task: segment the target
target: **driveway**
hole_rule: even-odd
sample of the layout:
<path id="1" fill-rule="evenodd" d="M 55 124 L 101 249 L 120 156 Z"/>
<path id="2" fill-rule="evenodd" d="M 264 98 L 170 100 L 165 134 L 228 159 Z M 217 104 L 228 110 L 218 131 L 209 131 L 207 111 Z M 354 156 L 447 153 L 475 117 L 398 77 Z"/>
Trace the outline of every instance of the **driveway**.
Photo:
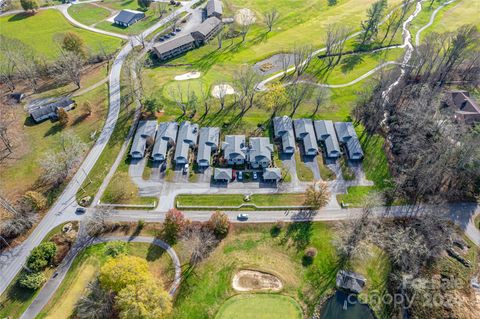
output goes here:
<path id="1" fill-rule="evenodd" d="M 319 168 L 316 156 L 312 156 L 302 155 L 301 157 L 304 164 L 312 171 L 314 178 L 315 181 L 321 180 L 321 177 Z M 321 155 L 316 155 L 319 156 Z"/>

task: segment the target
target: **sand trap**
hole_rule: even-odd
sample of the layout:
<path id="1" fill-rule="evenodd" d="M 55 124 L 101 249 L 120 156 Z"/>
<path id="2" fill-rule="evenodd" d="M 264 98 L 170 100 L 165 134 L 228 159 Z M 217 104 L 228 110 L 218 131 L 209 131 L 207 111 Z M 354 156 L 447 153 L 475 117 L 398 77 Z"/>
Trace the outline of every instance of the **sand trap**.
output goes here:
<path id="1" fill-rule="evenodd" d="M 247 8 L 243 8 L 243 9 L 238 10 L 235 15 L 235 22 L 241 25 L 249 25 L 255 23 L 256 19 L 254 12 Z"/>
<path id="2" fill-rule="evenodd" d="M 239 270 L 234 276 L 232 282 L 232 286 L 235 291 L 245 292 L 259 290 L 266 290 L 274 292 L 282 291 L 283 285 L 280 279 L 274 275 L 258 271 L 250 270 Z"/>
<path id="3" fill-rule="evenodd" d="M 221 84 L 213 87 L 212 92 L 212 96 L 219 98 L 226 95 L 230 95 L 235 94 L 235 90 L 234 89 L 231 85 L 227 84 Z"/>
<path id="4" fill-rule="evenodd" d="M 174 80 L 179 81 L 194 79 L 198 78 L 202 75 L 201 74 L 200 72 L 189 72 L 187 73 L 175 76 L 174 79 Z"/>

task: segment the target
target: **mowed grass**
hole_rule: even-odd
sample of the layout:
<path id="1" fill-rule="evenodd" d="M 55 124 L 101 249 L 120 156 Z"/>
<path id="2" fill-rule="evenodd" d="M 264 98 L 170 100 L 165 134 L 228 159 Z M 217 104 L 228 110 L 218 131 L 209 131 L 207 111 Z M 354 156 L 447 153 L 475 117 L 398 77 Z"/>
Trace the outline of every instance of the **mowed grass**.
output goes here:
<path id="1" fill-rule="evenodd" d="M 106 244 L 99 244 L 88 247 L 77 256 L 63 281 L 49 302 L 36 318 L 61 319 L 71 318 L 74 310 L 75 304 L 78 300 L 86 291 L 88 283 L 96 277 L 100 268 L 107 258 L 104 253 Z M 157 246 L 144 243 L 127 243 L 127 253 L 147 260 L 150 270 L 156 279 L 162 283 L 164 288 L 168 290 L 174 277 L 173 265 L 169 256 L 164 250 Z"/>
<path id="2" fill-rule="evenodd" d="M 74 32 L 84 40 L 86 45 L 92 53 L 100 53 L 102 48 L 109 53 L 113 52 L 120 48 L 123 40 L 116 38 L 103 35 L 77 28 L 68 23 L 68 22 L 59 11 L 53 9 L 39 11 L 33 16 L 23 13 L 13 15 L 9 15 L 0 17 L 0 34 L 20 40 L 33 49 L 37 54 L 42 55 L 51 60 L 55 58 L 59 55 L 59 42 L 65 32 Z"/>
<path id="3" fill-rule="evenodd" d="M 286 319 L 299 319 L 303 318 L 301 309 L 294 299 L 277 294 L 250 294 L 248 295 L 238 295 L 231 298 L 224 303 L 215 317 L 215 319 L 249 319 L 253 318 L 260 319 L 275 319 L 279 318 Z"/>
<path id="4" fill-rule="evenodd" d="M 258 206 L 292 206 L 303 205 L 305 198 L 305 194 L 299 194 L 292 193 L 288 194 L 255 194 L 251 195 L 249 203 L 244 201 L 244 195 L 238 194 L 195 195 L 178 195 L 176 198 L 176 203 L 180 205 L 191 206 L 238 206 L 242 204 L 254 204 Z"/>
<path id="5" fill-rule="evenodd" d="M 106 9 L 96 5 L 87 3 L 88 4 L 77 4 L 69 7 L 68 10 L 69 14 L 77 21 L 86 25 L 91 25 L 101 21 L 109 17 L 110 15 L 110 11 Z"/>
<path id="6" fill-rule="evenodd" d="M 314 175 L 312 171 L 302 160 L 299 150 L 297 149 L 295 152 L 296 171 L 298 179 L 301 181 L 307 181 L 305 182 L 313 181 L 314 177 Z M 303 147 L 301 144 L 299 147 Z"/>

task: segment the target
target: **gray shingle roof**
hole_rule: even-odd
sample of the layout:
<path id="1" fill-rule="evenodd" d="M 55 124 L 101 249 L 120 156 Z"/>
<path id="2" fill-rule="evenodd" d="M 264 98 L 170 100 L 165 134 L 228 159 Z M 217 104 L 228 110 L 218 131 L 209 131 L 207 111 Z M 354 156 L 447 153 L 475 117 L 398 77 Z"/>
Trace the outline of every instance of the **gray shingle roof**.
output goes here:
<path id="1" fill-rule="evenodd" d="M 213 30 L 219 25 L 223 22 L 222 21 L 216 17 L 209 17 L 198 26 L 198 28 L 194 31 L 192 32 L 198 32 L 204 36 L 205 37 Z"/>
<path id="2" fill-rule="evenodd" d="M 257 162 L 265 160 L 271 161 L 271 155 L 273 151 L 273 146 L 270 142 L 269 138 L 265 137 L 250 137 L 249 162 Z"/>
<path id="3" fill-rule="evenodd" d="M 317 153 L 318 149 L 317 143 L 314 130 L 313 123 L 311 119 L 296 119 L 294 121 L 295 135 L 297 140 L 301 140 L 304 146 L 305 154 L 309 155 L 313 155 Z"/>
<path id="4" fill-rule="evenodd" d="M 282 142 L 282 150 L 286 153 L 290 153 L 294 152 L 295 148 L 295 141 L 292 121 L 290 117 L 286 116 L 276 117 L 273 119 L 274 133 L 275 138 L 281 138 Z"/>
<path id="5" fill-rule="evenodd" d="M 359 293 L 362 291 L 366 283 L 366 278 L 359 274 L 350 271 L 340 270 L 336 276 L 336 284 L 337 288 L 339 288 L 350 291 L 350 292 Z"/>
<path id="6" fill-rule="evenodd" d="M 348 154 L 348 158 L 356 160 L 357 159 L 362 159 L 364 155 L 360 142 L 354 128 L 353 124 L 350 122 L 335 122 L 334 126 L 338 137 L 339 142 L 344 144 Z"/>
<path id="7" fill-rule="evenodd" d="M 148 121 L 139 121 L 134 139 L 132 145 L 130 152 L 130 155 L 135 158 L 142 158 L 145 152 L 147 139 L 150 137 L 153 139 L 155 135 L 155 133 L 157 126 L 157 120 L 150 120 Z"/>
<path id="8" fill-rule="evenodd" d="M 217 14 L 222 15 L 223 13 L 223 5 L 221 1 L 219 0 L 209 0 L 207 3 L 206 8 L 207 16 L 209 17 L 213 15 L 213 14 Z"/>
<path id="9" fill-rule="evenodd" d="M 214 179 L 217 180 L 231 180 L 233 175 L 232 174 L 232 169 L 228 168 L 215 168 L 214 171 Z"/>
<path id="10" fill-rule="evenodd" d="M 224 152 L 224 157 L 225 159 L 229 159 L 238 158 L 245 159 L 246 155 L 246 150 L 247 148 L 245 144 L 245 136 L 243 135 L 226 135 L 225 137 L 225 141 L 226 142 L 222 143 L 222 148 Z"/>
<path id="11" fill-rule="evenodd" d="M 154 160 L 165 160 L 167 152 L 169 147 L 175 144 L 178 128 L 178 123 L 174 122 L 162 122 L 159 126 L 157 132 L 154 146 L 152 152 L 152 156 Z"/>
<path id="12" fill-rule="evenodd" d="M 159 55 L 169 52 L 184 45 L 189 44 L 195 42 L 195 40 L 191 34 L 187 34 L 182 36 L 176 37 L 168 41 L 158 44 L 154 46 L 154 49 L 157 53 Z"/>
<path id="13" fill-rule="evenodd" d="M 220 129 L 217 127 L 204 127 L 200 129 L 199 135 L 199 139 L 197 157 L 197 162 L 199 166 L 209 166 L 211 163 L 211 157 L 212 151 L 216 151 L 218 148 Z"/>
<path id="14" fill-rule="evenodd" d="M 48 115 L 52 116 L 56 116 L 57 108 L 68 108 L 75 103 L 72 99 L 68 98 L 49 98 L 47 99 L 40 99 L 32 101 L 28 106 L 29 113 L 35 121 L 43 117 Z"/>
<path id="15" fill-rule="evenodd" d="M 281 178 L 282 177 L 280 168 L 265 168 L 263 175 L 263 179 L 268 180 L 280 180 Z"/>
<path id="16" fill-rule="evenodd" d="M 129 25 L 137 20 L 142 18 L 145 17 L 145 13 L 138 11 L 131 10 L 127 9 L 125 9 L 121 11 L 120 12 L 114 19 L 115 22 L 120 22 Z"/>
<path id="17" fill-rule="evenodd" d="M 188 163 L 188 154 L 190 148 L 196 146 L 197 142 L 198 134 L 198 125 L 192 123 L 188 121 L 185 121 L 181 123 L 178 133 L 175 152 L 174 157 L 175 161 L 179 163 Z"/>
<path id="18" fill-rule="evenodd" d="M 324 120 L 314 121 L 314 126 L 317 138 L 318 141 L 324 143 L 326 154 L 327 157 L 334 158 L 341 156 L 341 151 L 338 142 L 333 123 L 332 121 Z"/>

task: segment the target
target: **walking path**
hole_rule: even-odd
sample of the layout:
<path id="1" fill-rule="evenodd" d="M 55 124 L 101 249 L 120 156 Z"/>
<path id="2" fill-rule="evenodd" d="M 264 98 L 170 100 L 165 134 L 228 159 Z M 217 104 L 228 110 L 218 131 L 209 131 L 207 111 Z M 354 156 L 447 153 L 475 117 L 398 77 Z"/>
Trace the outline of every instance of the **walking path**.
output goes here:
<path id="1" fill-rule="evenodd" d="M 420 37 L 422 32 L 426 29 L 430 27 L 434 22 L 436 16 L 438 12 L 446 6 L 456 1 L 457 0 L 449 0 L 449 1 L 442 4 L 433 12 L 428 23 L 420 29 L 417 32 L 415 38 L 415 46 L 419 46 L 420 44 Z"/>
<path id="2" fill-rule="evenodd" d="M 105 77 L 105 78 L 94 84 L 89 87 L 83 89 L 75 92 L 73 95 L 74 97 L 82 95 L 91 91 L 108 82 L 108 77 Z"/>
<path id="3" fill-rule="evenodd" d="M 50 278 L 29 306 L 19 319 L 26 319 L 35 318 L 53 296 L 60 285 L 61 285 L 73 262 L 80 252 L 89 246 L 102 243 L 114 241 L 148 243 L 162 248 L 168 253 L 172 261 L 175 271 L 174 279 L 169 290 L 169 294 L 173 296 L 178 288 L 181 280 L 181 265 L 178 256 L 172 247 L 162 240 L 152 237 L 143 237 L 115 236 L 96 238 L 92 238 L 85 235 L 83 231 L 79 231 L 79 237 L 80 237 L 59 266 L 56 268 L 56 276 Z"/>

